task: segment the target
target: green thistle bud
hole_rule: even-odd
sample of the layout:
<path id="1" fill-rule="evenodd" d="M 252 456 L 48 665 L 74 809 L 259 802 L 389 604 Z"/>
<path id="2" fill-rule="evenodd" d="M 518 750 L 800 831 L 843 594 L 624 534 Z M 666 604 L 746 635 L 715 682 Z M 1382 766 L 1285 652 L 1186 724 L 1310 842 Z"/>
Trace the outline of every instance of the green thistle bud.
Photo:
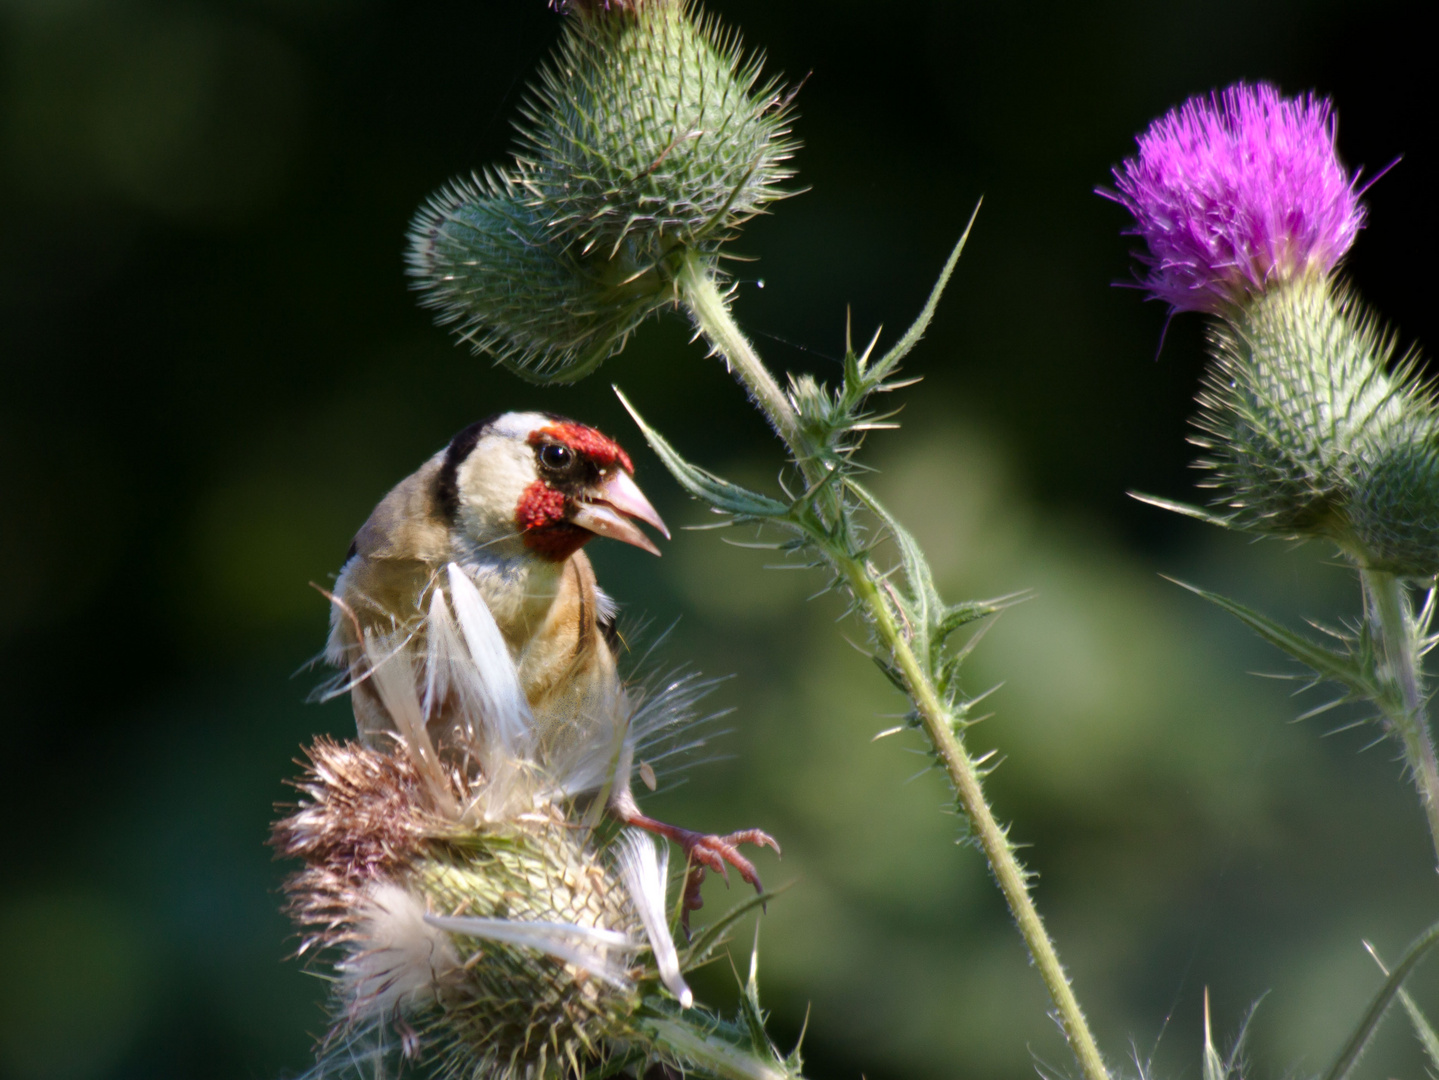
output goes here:
<path id="1" fill-rule="evenodd" d="M 442 323 L 455 323 L 460 337 L 517 372 L 543 382 L 576 380 L 621 349 L 634 326 L 673 298 L 674 271 L 688 255 L 713 256 L 742 223 L 780 196 L 794 144 L 788 137 L 788 102 L 774 82 L 759 85 L 759 60 L 746 60 L 737 41 L 683 0 L 638 0 L 621 5 L 579 5 L 571 12 L 560 47 L 525 107 L 514 166 L 479 183 L 454 183 L 432 198 L 412 223 L 409 270 Z"/>
<path id="2" fill-rule="evenodd" d="M 1349 297 L 1336 296 L 1329 278 L 1312 274 L 1262 292 L 1210 331 L 1215 360 L 1200 397 L 1201 413 L 1195 422 L 1203 434 L 1194 441 L 1210 453 L 1199 464 L 1212 470 L 1210 485 L 1220 490 L 1218 501 L 1235 526 L 1283 536 L 1328 536 L 1347 546 L 1353 540 L 1347 514 L 1354 484 L 1353 470 L 1368 446 L 1382 444 L 1405 419 L 1405 381 L 1384 373 L 1393 346 Z"/>
<path id="3" fill-rule="evenodd" d="M 1439 431 L 1432 422 L 1414 425 L 1390 446 L 1374 449 L 1358 474 L 1351 518 L 1359 545 L 1368 566 L 1402 576 L 1432 578 L 1439 573 Z"/>
<path id="4" fill-rule="evenodd" d="M 433 998 L 414 1013 L 412 1022 L 430 1034 L 425 1055 L 454 1065 L 464 1062 L 459 1075 L 545 1076 L 552 1063 L 578 1075 L 580 1061 L 598 1055 L 617 1033 L 628 1033 L 627 1020 L 639 1003 L 629 964 L 642 929 L 627 889 L 577 831 L 555 815 L 536 816 L 520 827 L 486 831 L 447 845 L 413 866 L 405 885 L 426 911 L 457 915 L 431 919 L 435 935 L 467 962 L 435 980 Z"/>
<path id="5" fill-rule="evenodd" d="M 736 227 L 781 194 L 777 185 L 791 177 L 786 105 L 774 81 L 759 88 L 760 62 L 745 60 L 737 39 L 681 0 L 647 0 L 628 11 L 574 18 L 526 110 L 519 158 L 535 167 L 535 204 L 557 228 L 579 240 L 583 248 L 614 248 L 625 238 L 638 234 L 644 253 L 656 261 L 677 245 L 712 249 Z"/>
<path id="6" fill-rule="evenodd" d="M 493 175 L 446 184 L 418 213 L 412 225 L 407 259 L 411 273 L 422 282 L 425 306 L 437 309 L 440 324 L 456 324 L 457 335 L 517 373 L 540 380 L 567 381 L 581 377 L 623 347 L 629 332 L 668 300 L 667 283 L 655 267 L 641 260 L 629 242 L 602 256 L 561 242 L 527 202 L 525 191 L 510 177 Z"/>

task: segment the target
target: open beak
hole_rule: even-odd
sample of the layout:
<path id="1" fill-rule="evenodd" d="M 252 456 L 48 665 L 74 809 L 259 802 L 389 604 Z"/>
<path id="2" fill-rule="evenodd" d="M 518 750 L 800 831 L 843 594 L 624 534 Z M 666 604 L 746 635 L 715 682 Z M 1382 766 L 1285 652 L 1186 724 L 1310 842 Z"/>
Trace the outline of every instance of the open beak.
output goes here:
<path id="1" fill-rule="evenodd" d="M 629 475 L 622 470 L 617 469 L 597 486 L 578 500 L 578 508 L 569 518 L 570 522 L 601 536 L 612 538 L 641 548 L 655 555 L 660 555 L 660 550 L 631 519 L 640 521 L 653 527 L 669 540 L 670 533 L 658 514 Z"/>

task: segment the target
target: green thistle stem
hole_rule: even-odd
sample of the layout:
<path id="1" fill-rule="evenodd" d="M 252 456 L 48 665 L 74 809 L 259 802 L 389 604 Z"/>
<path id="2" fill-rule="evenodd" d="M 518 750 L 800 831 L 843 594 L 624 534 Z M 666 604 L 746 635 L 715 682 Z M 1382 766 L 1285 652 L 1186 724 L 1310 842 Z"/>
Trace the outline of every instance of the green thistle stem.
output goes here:
<path id="1" fill-rule="evenodd" d="M 709 260 L 691 251 L 683 260 L 676 277 L 681 296 L 697 326 L 708 340 L 713 350 L 723 357 L 731 371 L 747 390 L 755 403 L 804 468 L 812 461 L 812 453 L 801 431 L 797 415 L 790 401 L 734 321 L 725 298 L 716 284 Z"/>
<path id="2" fill-rule="evenodd" d="M 1416 627 L 1405 585 L 1397 576 L 1380 571 L 1364 569 L 1360 571 L 1371 623 L 1380 650 L 1381 678 L 1389 685 L 1391 692 L 1381 695 L 1377 701 L 1390 725 L 1398 733 L 1425 812 L 1436 854 L 1439 858 L 1439 768 L 1422 690 Z"/>
<path id="3" fill-rule="evenodd" d="M 925 674 L 868 567 L 849 559 L 843 568 L 851 588 L 873 620 L 878 637 L 898 668 L 932 745 L 943 763 L 1015 920 L 1059 1014 L 1067 1038 L 1087 1080 L 1109 1080 L 1109 1074 L 1057 952 L 1028 889 L 1028 878 L 1003 827 L 998 824 L 983 792 L 979 770 L 962 743 L 955 719 Z"/>
<path id="4" fill-rule="evenodd" d="M 901 677 L 935 753 L 942 762 L 1059 1015 L 1069 1044 L 1087 1080 L 1111 1080 L 1096 1042 L 1028 888 L 1028 878 L 1003 827 L 996 820 L 983 791 L 980 769 L 964 748 L 956 719 L 916 656 L 879 584 L 872 565 L 856 558 L 836 558 L 839 567 Z M 691 255 L 677 276 L 681 297 L 712 349 L 723 357 L 787 445 L 811 486 L 825 478 L 823 468 L 803 435 L 795 410 L 735 321 L 705 262 Z"/>

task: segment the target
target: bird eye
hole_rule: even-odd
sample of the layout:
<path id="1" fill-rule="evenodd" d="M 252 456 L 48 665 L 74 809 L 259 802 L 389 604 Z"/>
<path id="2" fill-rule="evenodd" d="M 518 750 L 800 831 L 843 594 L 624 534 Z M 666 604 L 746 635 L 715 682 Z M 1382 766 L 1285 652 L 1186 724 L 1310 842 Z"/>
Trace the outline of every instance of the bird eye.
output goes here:
<path id="1" fill-rule="evenodd" d="M 574 460 L 574 453 L 567 447 L 555 444 L 545 444 L 538 450 L 538 459 L 542 467 L 556 471 L 565 471 L 571 466 Z"/>

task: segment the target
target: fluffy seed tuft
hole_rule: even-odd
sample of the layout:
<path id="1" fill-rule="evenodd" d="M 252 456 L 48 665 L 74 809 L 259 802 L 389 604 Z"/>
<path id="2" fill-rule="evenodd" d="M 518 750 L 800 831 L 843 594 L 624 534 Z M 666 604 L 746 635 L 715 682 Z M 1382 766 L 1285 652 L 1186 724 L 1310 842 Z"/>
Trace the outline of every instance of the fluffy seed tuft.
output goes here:
<path id="1" fill-rule="evenodd" d="M 321 739 L 310 752 L 311 765 L 297 785 L 305 799 L 273 832 L 280 853 L 305 859 L 305 866 L 287 882 L 291 914 L 307 934 L 301 953 L 336 952 L 336 1023 L 316 1076 L 342 1074 L 357 1053 L 414 1059 L 444 1075 L 514 1078 L 572 1071 L 634 1033 L 629 1021 L 640 1001 L 635 981 L 660 977 L 652 966 L 633 963 L 645 935 L 637 899 L 583 830 L 571 826 L 559 808 L 541 804 L 507 822 L 471 827 L 433 814 L 419 772 L 406 756 Z"/>

